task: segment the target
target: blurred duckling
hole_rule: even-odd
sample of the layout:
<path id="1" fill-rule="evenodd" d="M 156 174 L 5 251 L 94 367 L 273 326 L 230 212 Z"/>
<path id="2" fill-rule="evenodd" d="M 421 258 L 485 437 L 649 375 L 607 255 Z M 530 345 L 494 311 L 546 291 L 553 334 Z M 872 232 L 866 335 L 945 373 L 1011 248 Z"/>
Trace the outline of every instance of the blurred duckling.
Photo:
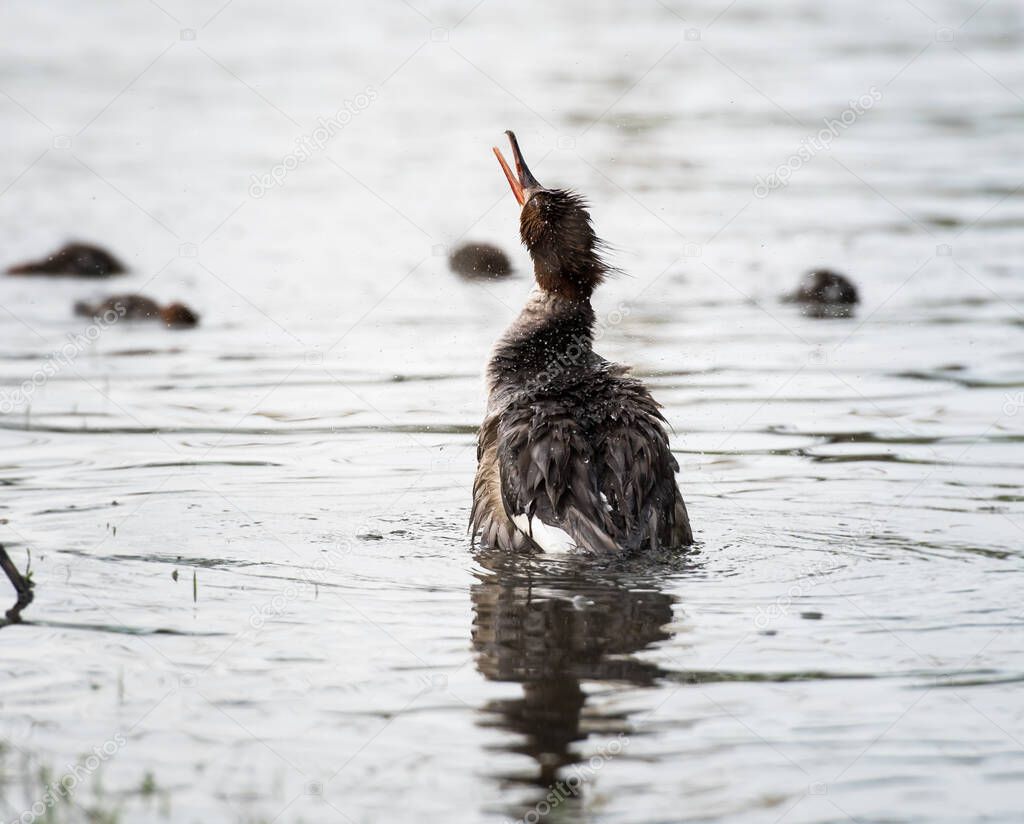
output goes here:
<path id="1" fill-rule="evenodd" d="M 94 306 L 85 302 L 77 302 L 74 307 L 75 314 L 87 317 L 103 317 L 112 312 L 119 319 L 134 321 L 157 320 L 168 328 L 191 328 L 198 324 L 199 316 L 183 303 L 175 302 L 162 307 L 154 301 L 141 295 L 131 294 L 110 296 Z"/>
<path id="2" fill-rule="evenodd" d="M 461 245 L 452 251 L 449 257 L 449 264 L 452 271 L 468 279 L 492 279 L 506 276 L 511 273 L 511 264 L 507 255 L 499 247 L 486 243 L 469 242 Z"/>
<path id="3" fill-rule="evenodd" d="M 854 306 L 860 301 L 857 288 L 848 278 L 841 274 L 829 269 L 820 269 L 808 272 L 797 290 L 784 296 L 783 301 L 801 304 L 802 312 L 807 316 L 821 318 L 843 318 L 852 316 Z"/>
<path id="4" fill-rule="evenodd" d="M 93 278 L 106 277 L 126 272 L 126 267 L 108 251 L 96 246 L 80 243 L 69 243 L 42 260 L 12 266 L 7 269 L 7 274 L 18 275 L 36 275 L 67 276 Z"/>

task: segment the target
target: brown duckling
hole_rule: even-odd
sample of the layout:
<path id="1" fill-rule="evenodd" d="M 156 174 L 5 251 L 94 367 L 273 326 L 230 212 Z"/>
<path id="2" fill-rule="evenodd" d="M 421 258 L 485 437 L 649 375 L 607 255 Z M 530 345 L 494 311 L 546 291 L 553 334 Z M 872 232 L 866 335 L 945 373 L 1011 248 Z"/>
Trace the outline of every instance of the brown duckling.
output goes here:
<path id="1" fill-rule="evenodd" d="M 127 271 L 126 267 L 113 255 L 100 247 L 81 243 L 69 243 L 43 260 L 25 263 L 9 267 L 6 273 L 14 275 L 38 275 L 67 276 L 93 278 L 107 277 Z"/>
<path id="2" fill-rule="evenodd" d="M 808 272 L 797 290 L 784 296 L 783 301 L 801 304 L 803 313 L 809 316 L 823 318 L 828 317 L 839 318 L 851 316 L 855 305 L 860 301 L 857 288 L 848 278 L 841 274 L 829 269 L 820 269 Z"/>
<path id="3" fill-rule="evenodd" d="M 77 315 L 89 317 L 101 317 L 113 312 L 119 319 L 132 320 L 158 320 L 168 328 L 189 328 L 198 325 L 199 316 L 183 303 L 175 302 L 163 307 L 147 297 L 135 294 L 113 295 L 94 305 L 78 301 L 73 309 Z"/>
<path id="4" fill-rule="evenodd" d="M 469 242 L 461 245 L 452 251 L 449 257 L 450 268 L 456 273 L 466 278 L 473 279 L 492 279 L 505 276 L 511 273 L 511 264 L 509 258 L 500 248 L 488 243 Z"/>

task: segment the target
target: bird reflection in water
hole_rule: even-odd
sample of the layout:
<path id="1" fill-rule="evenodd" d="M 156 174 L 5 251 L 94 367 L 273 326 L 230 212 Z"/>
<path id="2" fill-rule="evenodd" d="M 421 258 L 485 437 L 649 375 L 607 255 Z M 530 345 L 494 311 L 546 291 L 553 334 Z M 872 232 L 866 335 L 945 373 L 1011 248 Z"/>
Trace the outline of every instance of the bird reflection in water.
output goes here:
<path id="1" fill-rule="evenodd" d="M 594 734 L 608 741 L 634 732 L 627 713 L 605 711 L 588 705 L 582 682 L 649 687 L 664 673 L 661 668 L 631 655 L 671 636 L 666 627 L 672 621 L 674 599 L 642 576 L 590 569 L 581 562 L 557 562 L 483 552 L 476 557 L 481 566 L 471 592 L 474 614 L 472 637 L 479 671 L 490 680 L 522 684 L 522 698 L 490 701 L 485 707 L 485 723 L 517 734 L 516 743 L 508 746 L 508 751 L 531 757 L 537 770 L 500 777 L 508 781 L 547 789 L 579 786 L 579 779 L 570 783 L 564 776 L 586 758 L 575 745 Z"/>

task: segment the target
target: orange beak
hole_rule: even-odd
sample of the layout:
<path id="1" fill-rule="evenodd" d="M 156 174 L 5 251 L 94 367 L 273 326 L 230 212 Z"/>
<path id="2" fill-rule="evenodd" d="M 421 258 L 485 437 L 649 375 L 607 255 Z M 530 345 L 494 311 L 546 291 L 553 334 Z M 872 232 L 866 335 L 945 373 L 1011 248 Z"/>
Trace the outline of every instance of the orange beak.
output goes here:
<path id="1" fill-rule="evenodd" d="M 543 188 L 529 170 L 522 155 L 516 138 L 513 132 L 506 130 L 506 134 L 509 138 L 514 161 L 516 168 L 516 173 L 514 173 L 498 148 L 493 146 L 494 153 L 498 160 L 515 197 L 521 207 L 525 204 L 532 190 Z"/>
<path id="2" fill-rule="evenodd" d="M 525 205 L 525 195 L 522 187 L 517 178 L 513 173 L 498 147 L 494 146 L 492 149 L 500 164 L 515 197 L 520 206 Z"/>

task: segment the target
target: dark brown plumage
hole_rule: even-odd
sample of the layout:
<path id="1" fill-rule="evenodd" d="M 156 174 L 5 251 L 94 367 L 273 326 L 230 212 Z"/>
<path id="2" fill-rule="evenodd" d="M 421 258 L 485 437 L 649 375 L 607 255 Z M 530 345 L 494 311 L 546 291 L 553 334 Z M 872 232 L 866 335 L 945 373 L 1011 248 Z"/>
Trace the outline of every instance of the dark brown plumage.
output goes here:
<path id="1" fill-rule="evenodd" d="M 602 554 L 618 554 L 646 548 L 673 548 L 693 543 L 686 508 L 674 480 L 678 465 L 671 452 L 660 409 L 641 382 L 628 376 L 626 368 L 604 360 L 592 350 L 594 317 L 589 297 L 609 270 L 599 254 L 600 245 L 580 196 L 540 186 L 526 167 L 514 137 L 509 132 L 518 173 L 514 175 L 498 154 L 521 208 L 520 234 L 534 262 L 537 288 L 515 322 L 497 342 L 488 367 L 488 412 L 480 431 L 471 530 L 483 544 L 509 550 L 567 548 Z"/>
<path id="2" fill-rule="evenodd" d="M 125 272 L 126 268 L 118 259 L 104 249 L 92 245 L 79 243 L 69 243 L 43 260 L 25 263 L 9 267 L 6 272 L 13 275 L 41 275 L 87 277 L 106 277 Z"/>
<path id="3" fill-rule="evenodd" d="M 113 295 L 94 305 L 83 302 L 76 303 L 74 308 L 77 315 L 89 317 L 104 317 L 109 315 L 112 321 L 124 319 L 134 321 L 157 320 L 169 328 L 189 328 L 198 324 L 199 316 L 184 304 L 175 302 L 163 307 L 147 297 L 137 294 Z"/>
<path id="4" fill-rule="evenodd" d="M 799 288 L 783 297 L 784 301 L 800 304 L 804 313 L 813 317 L 848 317 L 853 313 L 853 308 L 859 301 L 858 291 L 854 284 L 844 275 L 828 269 L 809 271 L 804 277 Z"/>
<path id="5" fill-rule="evenodd" d="M 486 243 L 472 242 L 463 244 L 454 249 L 449 257 L 449 267 L 456 273 L 468 279 L 493 279 L 506 276 L 511 273 L 511 264 L 507 255 L 499 247 Z"/>
<path id="6" fill-rule="evenodd" d="M 523 205 L 520 223 L 520 235 L 523 243 L 529 250 L 535 266 L 535 277 L 541 289 L 573 300 L 587 300 L 610 270 L 599 254 L 602 244 L 594 232 L 585 200 L 575 193 L 559 190 L 552 190 L 537 193 Z"/>

